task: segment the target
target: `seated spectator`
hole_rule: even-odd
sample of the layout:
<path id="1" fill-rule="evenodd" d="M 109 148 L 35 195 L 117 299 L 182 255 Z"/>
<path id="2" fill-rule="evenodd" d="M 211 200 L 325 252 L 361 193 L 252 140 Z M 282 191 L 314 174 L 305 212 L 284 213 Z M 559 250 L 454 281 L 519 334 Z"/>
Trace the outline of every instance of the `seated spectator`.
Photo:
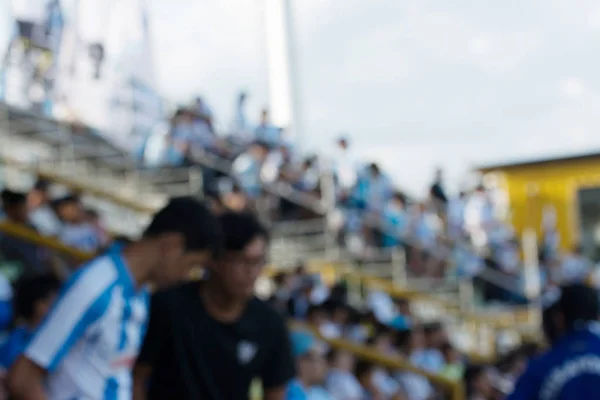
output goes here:
<path id="1" fill-rule="evenodd" d="M 48 266 L 47 261 L 47 251 L 37 246 L 29 241 L 6 235 L 0 234 L 0 251 L 3 261 L 0 267 L 5 276 L 9 281 L 14 282 L 20 278 L 22 274 L 41 272 L 45 271 Z M 9 190 L 3 190 L 0 197 L 1 198 L 6 221 L 19 225 L 32 230 L 35 230 L 29 221 L 27 202 L 27 195 Z"/>
<path id="2" fill-rule="evenodd" d="M 447 342 L 442 345 L 440 350 L 444 358 L 444 366 L 440 373 L 442 376 L 451 380 L 460 381 L 463 379 L 464 372 L 465 368 L 461 358 L 461 354 L 448 342 Z"/>
<path id="3" fill-rule="evenodd" d="M 465 373 L 465 383 L 467 395 L 467 400 L 494 400 L 493 393 L 494 395 L 494 390 L 491 384 L 489 371 L 486 367 L 478 365 L 473 365 L 468 367 Z"/>
<path id="4" fill-rule="evenodd" d="M 306 318 L 309 309 L 311 304 L 311 294 L 315 284 L 314 280 L 309 276 L 303 276 L 297 289 L 288 302 L 288 315 L 293 318 L 302 319 Z"/>
<path id="5" fill-rule="evenodd" d="M 50 182 L 43 180 L 38 180 L 33 188 L 28 195 L 29 218 L 32 224 L 40 234 L 48 236 L 54 236 L 58 235 L 61 227 L 61 224 L 50 204 L 50 199 L 49 192 Z"/>
<path id="6" fill-rule="evenodd" d="M 293 355 L 296 361 L 296 377 L 287 385 L 285 400 L 331 400 L 332 398 L 326 390 L 322 387 L 327 371 L 327 364 L 324 355 L 324 349 L 314 337 L 310 333 L 298 331 L 291 334 L 291 342 Z"/>
<path id="7" fill-rule="evenodd" d="M 401 331 L 397 333 L 397 343 L 403 356 L 408 360 L 416 367 L 422 368 L 427 365 L 422 365 L 422 351 L 424 347 L 424 337 L 422 328 L 415 327 L 414 329 Z M 396 371 L 395 377 L 404 389 L 409 400 L 425 400 L 430 398 L 434 393 L 433 388 L 426 377 L 410 372 L 402 371 Z"/>
<path id="8" fill-rule="evenodd" d="M 330 318 L 323 324 L 320 330 L 321 334 L 326 338 L 341 338 L 346 329 L 350 314 L 349 308 L 345 304 L 334 302 L 324 303 L 324 307 L 329 309 Z"/>
<path id="9" fill-rule="evenodd" d="M 582 283 L 586 281 L 590 274 L 592 269 L 592 263 L 583 253 L 583 248 L 580 246 L 576 246 L 571 253 L 564 257 L 560 267 L 559 279 L 561 284 L 567 284 Z"/>
<path id="10" fill-rule="evenodd" d="M 326 380 L 326 388 L 335 400 L 362 400 L 364 395 L 363 389 L 360 383 L 354 374 L 355 360 L 353 354 L 347 351 L 338 349 L 332 349 L 328 355 L 328 360 L 330 368 L 330 372 Z"/>
<path id="11" fill-rule="evenodd" d="M 59 237 L 64 244 L 75 248 L 82 251 L 91 252 L 97 251 L 102 245 L 102 238 L 95 227 L 87 220 L 85 211 L 78 196 L 73 195 L 69 195 L 57 201 L 56 204 L 57 213 L 63 224 Z"/>
<path id="12" fill-rule="evenodd" d="M 17 285 L 14 302 L 15 314 L 17 321 L 17 327 L 11 332 L 9 337 L 0 347 L 0 366 L 7 371 L 17 358 L 23 351 L 29 342 L 34 331 L 44 318 L 57 295 L 60 288 L 60 281 L 51 275 L 40 275 L 22 279 Z"/>
<path id="13" fill-rule="evenodd" d="M 94 228 L 99 239 L 100 245 L 99 247 L 103 247 L 109 244 L 110 239 L 108 233 L 102 224 L 100 216 L 96 210 L 90 209 L 86 209 L 85 212 L 86 217 L 86 221 Z"/>
<path id="14" fill-rule="evenodd" d="M 373 375 L 373 383 L 383 399 L 391 399 L 404 394 L 399 384 L 384 367 L 376 366 Z M 373 336 L 369 341 L 369 345 L 370 345 L 381 354 L 392 357 L 400 355 L 394 348 L 392 338 L 390 331 L 386 329 L 382 329 Z"/>

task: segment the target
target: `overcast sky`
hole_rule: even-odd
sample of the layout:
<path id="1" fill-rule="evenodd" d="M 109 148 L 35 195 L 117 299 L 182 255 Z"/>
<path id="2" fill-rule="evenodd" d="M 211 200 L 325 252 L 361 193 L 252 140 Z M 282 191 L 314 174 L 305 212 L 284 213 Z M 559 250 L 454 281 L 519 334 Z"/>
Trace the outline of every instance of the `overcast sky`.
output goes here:
<path id="1" fill-rule="evenodd" d="M 456 186 L 461 175 L 473 165 L 494 161 L 598 150 L 600 146 L 600 3 L 596 0 L 504 0 L 500 2 L 464 0 L 295 0 L 299 68 L 306 147 L 324 149 L 339 132 L 348 132 L 359 156 L 381 162 L 399 185 L 415 193 L 423 193 L 437 164 L 445 168 L 449 184 Z M 227 123 L 232 115 L 235 95 L 241 87 L 251 92 L 251 117 L 268 101 L 264 42 L 258 0 L 150 0 L 158 79 L 163 93 L 176 100 L 187 100 L 193 93 L 202 93 L 213 107 L 222 123 Z"/>

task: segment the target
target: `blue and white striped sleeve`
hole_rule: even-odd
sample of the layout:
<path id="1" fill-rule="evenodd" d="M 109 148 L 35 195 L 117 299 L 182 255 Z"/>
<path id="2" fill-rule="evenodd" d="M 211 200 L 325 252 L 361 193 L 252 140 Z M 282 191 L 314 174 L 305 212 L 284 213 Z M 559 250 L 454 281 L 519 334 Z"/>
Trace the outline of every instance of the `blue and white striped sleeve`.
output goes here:
<path id="1" fill-rule="evenodd" d="M 53 371 L 64 357 L 83 335 L 88 327 L 100 318 L 107 311 L 113 287 L 117 281 L 118 273 L 113 263 L 105 256 L 92 262 L 73 275 L 63 288 L 57 301 L 52 308 L 45 320 L 37 330 L 25 351 L 25 356 L 39 366 L 49 371 Z"/>

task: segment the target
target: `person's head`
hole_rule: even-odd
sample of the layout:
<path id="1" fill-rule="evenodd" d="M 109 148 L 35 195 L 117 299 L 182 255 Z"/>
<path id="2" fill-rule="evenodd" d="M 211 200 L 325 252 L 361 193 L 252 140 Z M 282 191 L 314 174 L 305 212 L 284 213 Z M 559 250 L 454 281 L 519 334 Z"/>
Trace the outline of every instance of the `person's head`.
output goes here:
<path id="1" fill-rule="evenodd" d="M 596 290 L 583 284 L 572 284 L 562 287 L 554 292 L 549 292 L 546 299 L 545 309 L 543 313 L 543 324 L 544 330 L 550 342 L 554 342 L 570 331 L 585 327 L 589 322 L 597 321 L 600 314 L 600 306 L 598 296 Z"/>
<path id="2" fill-rule="evenodd" d="M 350 314 L 350 308 L 345 304 L 338 302 L 332 302 L 329 306 L 330 309 L 332 322 L 333 322 L 341 326 L 343 326 L 347 324 L 349 320 Z"/>
<path id="3" fill-rule="evenodd" d="M 347 150 L 349 146 L 349 142 L 347 138 L 348 137 L 343 136 L 339 138 L 338 137 L 337 143 L 338 147 L 343 150 Z"/>
<path id="4" fill-rule="evenodd" d="M 249 154 L 257 160 L 261 162 L 265 160 L 269 152 L 269 147 L 266 143 L 259 141 L 255 141 L 257 142 L 252 143 L 249 149 Z"/>
<path id="5" fill-rule="evenodd" d="M 354 369 L 355 363 L 355 357 L 350 351 L 341 349 L 331 349 L 327 355 L 327 359 L 331 368 L 341 371 L 348 372 L 352 373 Z"/>
<path id="6" fill-rule="evenodd" d="M 438 322 L 431 322 L 424 325 L 423 328 L 425 336 L 426 346 L 432 348 L 439 348 L 443 343 L 447 342 L 447 337 L 446 332 L 442 323 Z"/>
<path id="7" fill-rule="evenodd" d="M 268 124 L 269 122 L 269 113 L 268 109 L 264 108 L 261 112 L 260 123 L 263 124 Z"/>
<path id="8" fill-rule="evenodd" d="M 59 280 L 52 275 L 39 275 L 35 276 L 26 276 L 17 281 L 14 299 L 14 306 L 16 317 L 32 328 L 38 325 L 46 315 L 55 299 L 61 285 Z"/>
<path id="9" fill-rule="evenodd" d="M 393 345 L 392 335 L 390 330 L 382 328 L 378 330 L 369 340 L 370 344 L 378 351 L 383 354 L 387 353 Z"/>
<path id="10" fill-rule="evenodd" d="M 149 274 L 150 281 L 160 287 L 172 284 L 185 279 L 193 268 L 205 266 L 209 258 L 216 256 L 222 246 L 222 234 L 219 221 L 206 205 L 191 197 L 177 197 L 170 200 L 167 205 L 155 214 L 153 219 L 143 234 L 142 241 L 148 244 L 148 249 L 152 251 L 152 265 Z"/>
<path id="11" fill-rule="evenodd" d="M 99 214 L 96 210 L 92 209 L 85 209 L 85 213 L 86 221 L 94 225 L 99 225 L 100 223 L 100 218 Z"/>
<path id="12" fill-rule="evenodd" d="M 412 314 L 410 303 L 411 302 L 407 299 L 403 298 L 393 298 L 393 299 L 397 312 L 404 316 L 411 316 Z"/>
<path id="13" fill-rule="evenodd" d="M 246 92 L 242 91 L 242 93 L 241 91 L 238 97 L 238 100 L 239 104 L 244 104 L 248 97 Z"/>
<path id="14" fill-rule="evenodd" d="M 306 318 L 308 324 L 314 327 L 319 327 L 325 323 L 328 319 L 329 314 L 326 309 L 319 305 L 310 305 L 307 311 Z"/>
<path id="15" fill-rule="evenodd" d="M 269 238 L 267 230 L 255 215 L 247 212 L 238 212 L 228 211 L 218 217 L 223 234 L 223 248 L 216 258 L 208 264 L 209 280 L 217 283 L 222 291 L 230 298 L 237 301 L 245 301 L 253 296 L 255 283 L 265 264 Z"/>
<path id="16" fill-rule="evenodd" d="M 370 178 L 377 178 L 381 175 L 381 171 L 379 167 L 376 163 L 371 163 L 368 167 L 368 174 Z"/>
<path id="17" fill-rule="evenodd" d="M 35 208 L 48 203 L 49 201 L 49 196 L 50 182 L 43 179 L 39 179 L 29 193 L 28 198 L 30 208 Z"/>
<path id="18" fill-rule="evenodd" d="M 28 218 L 27 195 L 6 189 L 1 192 L 0 197 L 2 201 L 2 207 L 8 219 L 13 222 L 22 224 L 28 222 Z"/>
<path id="19" fill-rule="evenodd" d="M 354 373 L 357 379 L 363 388 L 367 389 L 367 390 L 373 386 L 373 375 L 376 370 L 376 366 L 371 362 L 362 360 L 357 362 L 355 366 Z"/>
<path id="20" fill-rule="evenodd" d="M 316 340 L 316 338 L 311 333 L 300 331 L 291 332 L 292 353 L 296 361 L 297 369 L 297 377 L 307 386 L 317 385 L 322 383 L 327 373 L 327 364 L 324 355 L 324 346 Z"/>
<path id="21" fill-rule="evenodd" d="M 397 209 L 401 210 L 405 209 L 406 201 L 406 199 L 403 193 L 399 192 L 395 192 L 392 196 L 390 200 L 390 205 Z"/>
<path id="22" fill-rule="evenodd" d="M 56 205 L 55 206 L 58 217 L 63 221 L 67 223 L 78 223 L 82 222 L 85 218 L 85 212 L 80 200 L 77 195 L 68 195 L 56 201 Z"/>
<path id="23" fill-rule="evenodd" d="M 461 358 L 461 354 L 450 342 L 446 341 L 447 342 L 442 343 L 440 347 L 440 351 L 442 354 L 446 363 L 449 364 L 454 364 L 460 362 Z"/>
<path id="24" fill-rule="evenodd" d="M 465 384 L 469 398 L 471 396 L 478 395 L 486 398 L 491 395 L 493 391 L 488 370 L 484 366 L 476 365 L 471 365 L 466 370 L 464 376 Z"/>
<path id="25" fill-rule="evenodd" d="M 397 344 L 404 354 L 409 355 L 415 351 L 420 350 L 424 348 L 425 342 L 423 330 L 421 327 L 416 326 L 415 328 L 409 329 L 404 330 L 397 333 Z"/>

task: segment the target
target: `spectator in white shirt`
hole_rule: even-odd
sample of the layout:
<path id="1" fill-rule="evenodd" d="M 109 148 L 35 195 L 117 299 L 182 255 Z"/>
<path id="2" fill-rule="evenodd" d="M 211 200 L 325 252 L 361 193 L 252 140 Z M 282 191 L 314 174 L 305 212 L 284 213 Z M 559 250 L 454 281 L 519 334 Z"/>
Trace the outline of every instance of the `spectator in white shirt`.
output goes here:
<path id="1" fill-rule="evenodd" d="M 332 157 L 333 166 L 332 167 L 337 178 L 337 182 L 342 195 L 348 195 L 350 191 L 356 183 L 358 166 L 358 163 L 351 153 L 349 146 L 349 140 L 345 137 L 340 137 L 336 143 L 336 147 L 334 149 L 334 153 Z"/>
<path id="2" fill-rule="evenodd" d="M 56 206 L 57 212 L 63 224 L 59 237 L 64 244 L 75 248 L 82 251 L 90 252 L 94 252 L 98 250 L 102 244 L 102 239 L 93 225 L 87 221 L 84 209 L 78 197 L 73 195 L 70 195 L 58 201 Z"/>
<path id="3" fill-rule="evenodd" d="M 447 224 L 448 234 L 450 239 L 457 240 L 462 236 L 464 229 L 465 196 L 465 192 L 461 191 L 458 197 L 454 197 L 449 200 L 447 207 Z"/>
<path id="4" fill-rule="evenodd" d="M 567 284 L 584 283 L 590 276 L 592 270 L 593 264 L 583 253 L 583 249 L 579 246 L 576 246 L 572 252 L 564 257 L 560 266 L 560 273 L 559 275 L 560 283 L 564 285 Z"/>
<path id="5" fill-rule="evenodd" d="M 465 228 L 470 235 L 474 246 L 477 248 L 484 248 L 488 243 L 488 239 L 487 230 L 493 219 L 493 207 L 489 198 L 483 186 L 478 186 L 474 193 L 469 196 L 465 206 Z"/>
<path id="6" fill-rule="evenodd" d="M 234 177 L 251 199 L 259 196 L 261 189 L 261 170 L 268 154 L 268 147 L 265 143 L 257 142 L 250 146 L 248 150 L 237 157 L 233 163 L 232 170 Z"/>
<path id="7" fill-rule="evenodd" d="M 61 223 L 50 205 L 49 192 L 50 183 L 44 180 L 38 180 L 33 188 L 28 195 L 29 216 L 31 224 L 33 225 L 40 234 L 48 236 L 57 236 L 61 228 Z"/>
<path id="8" fill-rule="evenodd" d="M 335 400 L 363 400 L 364 396 L 364 392 L 360 383 L 353 373 L 355 365 L 355 360 L 353 354 L 347 351 L 338 349 L 332 349 L 328 355 L 328 359 L 330 367 L 330 372 L 326 381 L 326 389 Z"/>

